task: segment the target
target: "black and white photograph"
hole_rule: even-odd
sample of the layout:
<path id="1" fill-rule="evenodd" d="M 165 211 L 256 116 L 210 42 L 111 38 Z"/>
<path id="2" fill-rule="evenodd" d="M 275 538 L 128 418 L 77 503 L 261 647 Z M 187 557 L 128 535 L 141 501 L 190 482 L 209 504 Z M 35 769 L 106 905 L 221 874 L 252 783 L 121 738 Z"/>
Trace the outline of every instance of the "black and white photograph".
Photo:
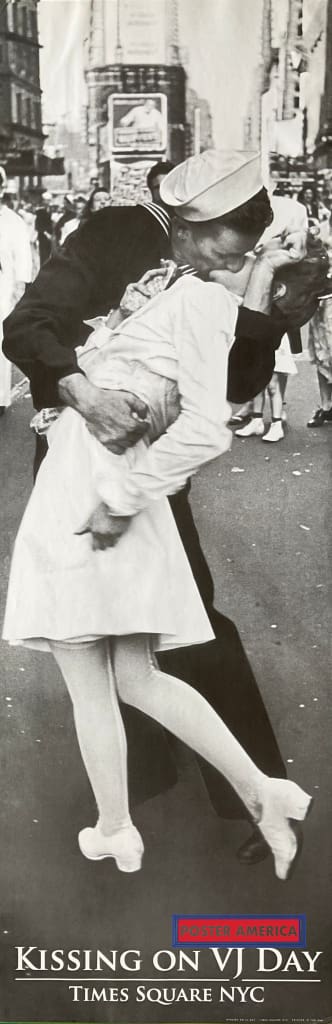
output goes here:
<path id="1" fill-rule="evenodd" d="M 0 231 L 1 695 L 2 745 L 0 912 L 1 957 L 0 1016 L 2 1023 L 111 1024 L 328 1024 L 332 1017 L 331 613 L 330 448 L 332 433 L 332 0 L 0 0 Z"/>

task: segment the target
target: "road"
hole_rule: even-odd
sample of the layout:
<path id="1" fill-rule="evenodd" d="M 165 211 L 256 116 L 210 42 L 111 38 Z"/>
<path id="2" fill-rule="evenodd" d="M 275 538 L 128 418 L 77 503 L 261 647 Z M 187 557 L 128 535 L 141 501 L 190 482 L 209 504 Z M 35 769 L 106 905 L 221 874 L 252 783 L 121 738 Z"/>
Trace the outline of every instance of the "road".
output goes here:
<path id="1" fill-rule="evenodd" d="M 108 860 L 97 865 L 84 861 L 77 848 L 76 831 L 94 819 L 93 803 L 77 751 L 70 705 L 59 675 L 49 656 L 3 645 L 1 690 L 3 798 L 1 818 L 4 851 L 0 924 L 4 961 L 0 1020 L 115 1021 L 215 1021 L 219 1020 L 331 1018 L 332 994 L 326 978 L 331 954 L 331 791 L 329 667 L 328 556 L 329 471 L 328 450 L 332 429 L 309 430 L 304 426 L 317 398 L 314 371 L 305 360 L 298 362 L 299 376 L 290 381 L 288 395 L 289 423 L 284 441 L 272 446 L 257 439 L 234 439 L 232 451 L 201 472 L 193 484 L 192 502 L 200 535 L 216 583 L 217 606 L 236 622 L 253 665 L 291 777 L 297 780 L 317 798 L 305 829 L 305 844 L 295 875 L 285 886 L 274 878 L 271 859 L 248 869 L 238 863 L 234 852 L 249 832 L 244 823 L 219 821 L 211 810 L 201 778 L 192 760 L 185 763 L 180 780 L 173 789 L 136 808 L 135 819 L 145 838 L 146 853 L 141 874 L 122 876 Z M 77 1003 L 65 980 L 38 981 L 32 970 L 25 981 L 13 982 L 17 944 L 47 949 L 142 950 L 142 977 L 156 976 L 151 964 L 152 950 L 171 949 L 171 913 L 206 914 L 307 914 L 307 949 L 327 951 L 322 959 L 323 980 L 300 985 L 297 971 L 277 975 L 289 984 L 266 983 L 264 1004 L 218 1002 L 218 983 L 212 982 L 213 998 L 208 1006 L 179 1001 L 168 1006 L 135 1002 L 131 977 L 128 1002 L 86 1001 L 83 982 Z M 4 569 L 1 580 L 1 608 L 3 612 L 11 551 L 18 524 L 30 491 L 33 439 L 27 428 L 32 406 L 28 397 L 20 397 L 0 422 L 2 498 L 1 558 Z M 172 972 L 159 975 L 159 985 L 183 984 L 183 975 Z M 216 977 L 206 950 L 201 957 L 200 977 Z M 249 977 L 256 968 L 249 952 Z M 118 965 L 115 977 L 126 974 Z"/>

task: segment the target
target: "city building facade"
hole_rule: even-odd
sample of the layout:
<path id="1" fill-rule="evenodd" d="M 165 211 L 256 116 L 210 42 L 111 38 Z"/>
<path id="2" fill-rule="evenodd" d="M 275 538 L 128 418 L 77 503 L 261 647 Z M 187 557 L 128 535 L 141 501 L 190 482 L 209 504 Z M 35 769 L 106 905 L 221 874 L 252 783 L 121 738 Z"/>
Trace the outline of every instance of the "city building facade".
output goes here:
<path id="1" fill-rule="evenodd" d="M 6 168 L 8 173 L 19 177 L 22 183 L 27 186 L 39 187 L 42 169 L 39 161 L 44 139 L 42 123 L 37 6 L 37 0 L 10 0 L 0 6 L 0 161 Z"/>
<path id="2" fill-rule="evenodd" d="M 113 198 L 119 203 L 146 191 L 146 176 L 149 166 L 163 158 L 178 163 L 191 153 L 212 143 L 212 131 L 208 105 L 195 94 L 188 84 L 188 76 L 183 64 L 179 41 L 178 0 L 114 0 L 111 5 L 105 5 L 104 0 L 90 0 L 88 60 L 85 74 L 88 94 L 87 115 L 87 137 L 89 152 L 90 176 L 96 175 L 111 190 Z"/>
<path id="3" fill-rule="evenodd" d="M 300 187 L 304 180 L 314 181 L 318 171 L 332 169 L 332 0 L 287 0 L 284 23 L 277 39 L 275 27 L 277 0 L 263 0 L 262 13 L 261 59 L 253 77 L 252 91 L 244 126 L 244 143 L 247 148 L 261 148 L 264 169 L 267 181 L 270 175 L 296 189 Z"/>
<path id="4" fill-rule="evenodd" d="M 315 151 L 316 165 L 321 169 L 328 169 L 332 167 L 332 4 L 331 0 L 327 0 L 325 28 L 322 33 L 325 53 L 325 59 L 324 63 L 325 69 L 324 79 L 321 97 L 319 129 L 317 134 Z M 321 37 L 319 33 L 318 40 L 319 42 Z"/>

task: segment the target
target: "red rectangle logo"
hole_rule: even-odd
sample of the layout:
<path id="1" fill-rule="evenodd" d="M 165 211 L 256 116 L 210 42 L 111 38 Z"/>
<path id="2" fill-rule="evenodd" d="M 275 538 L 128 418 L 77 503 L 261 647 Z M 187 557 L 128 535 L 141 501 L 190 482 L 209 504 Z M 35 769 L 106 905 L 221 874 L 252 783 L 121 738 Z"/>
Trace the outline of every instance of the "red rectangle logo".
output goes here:
<path id="1" fill-rule="evenodd" d="M 173 946 L 180 946 L 245 946 L 250 945 L 259 946 L 301 946 L 305 944 L 305 915 L 284 916 L 187 916 L 173 915 Z"/>

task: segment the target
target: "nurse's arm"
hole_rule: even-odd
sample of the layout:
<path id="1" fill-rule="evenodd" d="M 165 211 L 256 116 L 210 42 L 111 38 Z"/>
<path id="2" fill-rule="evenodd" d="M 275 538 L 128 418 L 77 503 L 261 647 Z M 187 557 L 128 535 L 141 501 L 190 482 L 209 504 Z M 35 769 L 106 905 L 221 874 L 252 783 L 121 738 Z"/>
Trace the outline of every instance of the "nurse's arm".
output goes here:
<path id="1" fill-rule="evenodd" d="M 232 435 L 227 426 L 230 410 L 226 397 L 228 356 L 234 333 L 237 314 L 237 303 L 220 285 L 203 285 L 197 290 L 188 280 L 177 294 L 178 310 L 170 327 L 178 343 L 178 386 L 180 401 L 180 415 L 161 437 L 139 455 L 132 469 L 111 478 L 105 472 L 95 479 L 95 484 L 100 500 L 107 505 L 112 515 L 131 516 L 147 506 L 153 501 L 177 492 L 184 486 L 188 478 L 203 465 L 229 449 Z"/>

